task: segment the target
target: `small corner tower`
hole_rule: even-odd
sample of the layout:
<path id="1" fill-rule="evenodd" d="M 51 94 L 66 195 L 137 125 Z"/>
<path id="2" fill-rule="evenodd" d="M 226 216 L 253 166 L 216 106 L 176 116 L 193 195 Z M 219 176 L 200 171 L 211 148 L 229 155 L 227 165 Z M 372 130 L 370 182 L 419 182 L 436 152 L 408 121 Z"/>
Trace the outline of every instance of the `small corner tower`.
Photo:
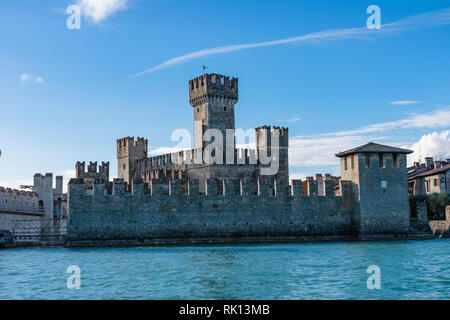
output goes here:
<path id="1" fill-rule="evenodd" d="M 127 183 L 131 183 L 136 170 L 135 166 L 136 160 L 147 159 L 148 149 L 148 140 L 144 138 L 137 137 L 137 140 L 135 141 L 134 137 L 125 137 L 127 138 L 118 139 L 117 142 L 118 173 L 118 178 L 124 179 Z"/>
<path id="2" fill-rule="evenodd" d="M 360 232 L 362 236 L 369 235 L 400 234 L 404 234 L 409 231 L 410 219 L 410 211 L 408 197 L 408 191 L 406 159 L 406 155 L 413 151 L 374 143 L 369 143 L 362 146 L 336 154 L 341 159 L 341 179 L 349 181 L 354 185 L 359 197 L 360 213 Z"/>
<path id="3" fill-rule="evenodd" d="M 231 78 L 217 74 L 206 74 L 189 81 L 189 101 L 193 108 L 194 114 L 194 148 L 202 148 L 206 145 L 203 139 L 204 132 L 208 129 L 217 129 L 221 131 L 224 139 L 226 138 L 226 129 L 235 129 L 235 122 L 234 107 L 238 100 L 238 78 Z M 234 138 L 232 141 L 234 150 Z"/>

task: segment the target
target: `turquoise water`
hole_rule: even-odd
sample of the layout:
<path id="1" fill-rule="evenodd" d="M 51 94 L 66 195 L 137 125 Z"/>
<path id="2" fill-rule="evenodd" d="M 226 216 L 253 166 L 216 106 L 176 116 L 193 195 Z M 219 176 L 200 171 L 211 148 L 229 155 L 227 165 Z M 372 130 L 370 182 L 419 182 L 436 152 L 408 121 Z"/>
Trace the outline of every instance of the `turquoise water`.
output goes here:
<path id="1" fill-rule="evenodd" d="M 160 247 L 94 248 L 71 249 L 67 248 L 43 248 L 0 250 L 0 299 L 450 299 L 450 238 L 424 241 L 304 243 L 296 244 L 174 246 Z M 78 265 L 81 270 L 81 288 L 77 290 L 67 290 L 66 282 L 68 275 L 65 270 L 71 265 Z M 381 270 L 381 290 L 369 290 L 366 283 L 369 275 L 365 272 L 369 265 L 378 265 Z"/>

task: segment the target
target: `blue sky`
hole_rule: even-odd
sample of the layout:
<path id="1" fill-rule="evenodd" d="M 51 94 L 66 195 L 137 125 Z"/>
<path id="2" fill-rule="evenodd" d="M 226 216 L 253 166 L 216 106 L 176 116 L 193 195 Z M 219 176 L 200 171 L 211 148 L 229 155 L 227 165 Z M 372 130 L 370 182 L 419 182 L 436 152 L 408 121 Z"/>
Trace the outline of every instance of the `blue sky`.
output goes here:
<path id="1" fill-rule="evenodd" d="M 188 102 L 188 80 L 201 74 L 203 63 L 209 67 L 207 71 L 239 77 L 240 99 L 236 107 L 236 126 L 245 130 L 263 125 L 289 126 L 291 174 L 296 177 L 329 172 L 339 175 L 339 167 L 333 153 L 371 141 L 412 148 L 416 151 L 410 159 L 427 156 L 450 157 L 450 6 L 449 1 L 299 1 L 269 1 L 79 0 L 68 1 L 54 0 L 18 0 L 0 2 L 0 185 L 13 186 L 31 182 L 34 172 L 72 175 L 77 160 L 111 161 L 112 175 L 116 174 L 116 139 L 126 136 L 143 136 L 148 138 L 152 154 L 175 146 L 170 134 L 177 128 L 192 129 L 192 108 Z M 191 59 L 132 78 L 171 59 L 203 50 L 225 46 L 222 52 Z M 68 30 L 66 8 L 72 4 L 82 5 L 81 30 Z M 380 6 L 382 29 L 366 30 L 367 7 L 373 4 Z M 307 35 L 306 39 L 231 51 L 226 46 L 275 41 Z M 318 32 L 325 32 L 323 36 L 308 38 Z M 361 28 L 349 35 L 348 28 Z"/>

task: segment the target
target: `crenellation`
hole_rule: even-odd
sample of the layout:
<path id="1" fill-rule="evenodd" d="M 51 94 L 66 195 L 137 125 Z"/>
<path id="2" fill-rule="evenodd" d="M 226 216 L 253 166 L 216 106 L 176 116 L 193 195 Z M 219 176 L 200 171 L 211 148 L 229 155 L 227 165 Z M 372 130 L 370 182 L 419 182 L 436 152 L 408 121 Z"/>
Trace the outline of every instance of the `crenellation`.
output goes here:
<path id="1" fill-rule="evenodd" d="M 197 179 L 190 179 L 188 180 L 189 192 L 189 196 L 195 197 L 199 195 L 199 189 L 200 181 Z"/>
<path id="2" fill-rule="evenodd" d="M 252 196 L 257 196 L 258 194 L 258 183 L 256 179 L 250 178 L 244 178 L 246 179 L 241 179 L 242 191 L 242 196 L 247 196 L 245 197 Z"/>
<path id="3" fill-rule="evenodd" d="M 75 166 L 76 172 L 76 178 L 84 178 L 101 179 L 105 181 L 109 181 L 109 162 L 103 162 L 102 160 L 102 164 L 98 167 L 98 163 L 90 161 L 86 172 L 86 166 L 84 161 L 82 162 L 78 161 Z"/>
<path id="4" fill-rule="evenodd" d="M 275 196 L 285 196 L 290 195 L 289 189 L 289 185 L 285 184 L 285 181 L 283 180 L 278 180 L 280 181 L 275 180 L 274 183 L 276 190 Z"/>
<path id="5" fill-rule="evenodd" d="M 315 197 L 318 196 L 318 182 L 311 177 L 307 177 L 307 196 L 311 197 Z"/>
<path id="6" fill-rule="evenodd" d="M 206 195 L 209 197 L 214 197 L 219 195 L 223 195 L 223 192 L 219 186 L 219 183 L 224 183 L 219 180 L 220 179 L 212 178 L 210 179 L 206 179 Z"/>
<path id="7" fill-rule="evenodd" d="M 406 155 L 411 151 L 372 143 L 336 154 L 341 160 L 341 177 L 318 174 L 305 180 L 294 179 L 289 184 L 289 128 L 265 125 L 255 128 L 256 148 L 236 148 L 234 139 L 229 139 L 224 147 L 223 159 L 234 163 L 209 163 L 204 160 L 210 129 L 219 130 L 224 138 L 235 132 L 235 106 L 238 101 L 238 79 L 216 74 L 205 74 L 189 81 L 189 98 L 194 118 L 194 147 L 186 150 L 148 157 L 148 139 L 129 137 L 117 139 L 118 178 L 111 182 L 101 178 L 109 175 L 109 163 L 103 163 L 97 171 L 97 162 L 90 162 L 86 175 L 84 162 L 77 162 L 77 179 L 72 179 L 69 185 L 71 208 L 71 233 L 68 238 L 69 244 L 85 239 L 140 239 L 164 241 L 172 237 L 186 241 L 197 241 L 198 239 L 228 241 L 245 238 L 260 239 L 287 237 L 295 239 L 307 237 L 319 238 L 340 237 L 355 239 L 383 236 L 404 237 L 410 230 L 406 178 Z M 40 182 L 48 178 L 37 176 L 34 181 Z M 275 162 L 275 171 L 269 170 Z"/>
<path id="8" fill-rule="evenodd" d="M 302 183 L 301 179 L 293 179 L 291 182 L 291 196 L 296 197 L 304 196 L 303 195 L 302 187 Z"/>

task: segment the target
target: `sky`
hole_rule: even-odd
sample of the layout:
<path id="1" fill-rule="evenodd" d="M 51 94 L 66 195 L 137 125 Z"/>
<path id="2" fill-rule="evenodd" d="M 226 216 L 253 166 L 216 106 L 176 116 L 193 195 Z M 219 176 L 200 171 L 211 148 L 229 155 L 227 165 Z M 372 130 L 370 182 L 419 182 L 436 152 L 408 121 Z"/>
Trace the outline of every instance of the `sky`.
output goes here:
<path id="1" fill-rule="evenodd" d="M 178 142 L 170 140 L 174 130 L 182 128 L 192 131 L 193 111 L 188 102 L 188 80 L 202 74 L 202 65 L 207 65 L 207 72 L 239 77 L 239 97 L 235 111 L 236 127 L 246 130 L 265 125 L 289 126 L 290 144 L 290 178 L 301 178 L 318 173 L 340 174 L 339 163 L 334 154 L 369 142 L 374 142 L 408 148 L 415 151 L 409 158 L 409 163 L 430 156 L 450 159 L 450 3 L 446 0 L 375 1 L 293 0 L 164 1 L 148 0 L 16 0 L 0 2 L 0 186 L 16 187 L 31 183 L 34 173 L 51 173 L 73 178 L 76 161 L 111 161 L 111 178 L 117 174 L 116 139 L 128 136 L 148 138 L 151 155 L 175 149 Z M 381 29 L 368 29 L 369 5 L 378 5 L 381 15 Z M 67 7 L 77 5 L 81 12 L 80 29 L 69 29 Z"/>

